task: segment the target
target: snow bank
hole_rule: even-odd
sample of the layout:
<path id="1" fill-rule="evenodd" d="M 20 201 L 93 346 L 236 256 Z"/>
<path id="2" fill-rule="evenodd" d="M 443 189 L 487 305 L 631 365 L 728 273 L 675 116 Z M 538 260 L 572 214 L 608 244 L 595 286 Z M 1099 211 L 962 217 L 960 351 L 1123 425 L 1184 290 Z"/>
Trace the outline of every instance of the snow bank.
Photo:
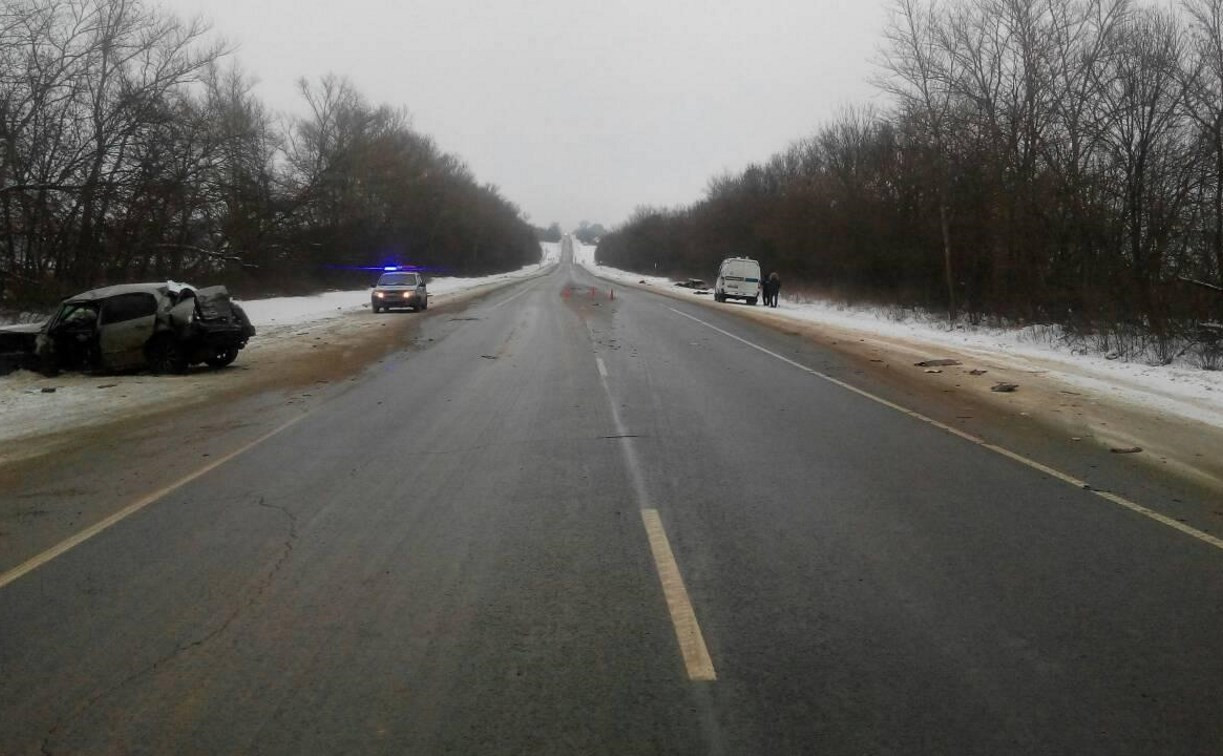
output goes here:
<path id="1" fill-rule="evenodd" d="M 329 319 L 369 307 L 369 288 L 345 291 L 333 291 L 307 296 L 238 300 L 255 326 L 289 325 Z M 439 296 L 472 289 L 482 286 L 532 276 L 560 259 L 560 243 L 541 243 L 541 262 L 526 266 L 516 271 L 480 277 L 432 277 L 427 281 L 430 296 Z M 46 319 L 46 314 L 24 313 L 20 316 L 0 319 L 0 325 L 10 322 L 39 322 Z M 186 285 L 169 282 L 173 287 Z"/>
<path id="2" fill-rule="evenodd" d="M 369 288 L 345 291 L 334 291 L 308 296 L 271 298 L 239 301 L 253 323 L 258 327 L 293 325 L 333 318 L 369 307 Z M 480 277 L 430 277 L 427 285 L 431 298 L 534 275 L 560 259 L 560 243 L 541 243 L 542 257 L 540 263 L 526 266 L 516 271 Z"/>
<path id="3" fill-rule="evenodd" d="M 1102 355 L 1087 354 L 1061 343 L 1058 330 L 1043 326 L 1009 329 L 958 325 L 952 330 L 944 324 L 903 315 L 894 308 L 852 306 L 822 301 L 799 301 L 783 294 L 778 308 L 767 310 L 771 314 L 792 320 L 830 326 L 880 338 L 927 346 L 935 357 L 940 347 L 1009 363 L 1026 371 L 1048 371 L 1069 384 L 1126 402 L 1223 427 L 1223 371 L 1209 371 L 1181 364 L 1158 366 L 1109 359 Z M 575 261 L 600 277 L 661 288 L 708 301 L 712 297 L 695 294 L 664 277 L 642 275 L 595 264 L 593 247 L 579 245 L 575 249 Z"/>
<path id="4" fill-rule="evenodd" d="M 259 331 L 240 357 L 235 369 L 221 371 L 199 370 L 184 376 L 154 376 L 140 373 L 96 376 L 69 372 L 52 379 L 24 370 L 0 377 L 0 463 L 36 453 L 36 445 L 30 439 L 72 428 L 79 428 L 116 420 L 170 406 L 186 406 L 207 398 L 210 392 L 242 382 L 247 364 L 258 370 L 259 361 L 273 361 L 319 339 L 342 340 L 370 324 L 385 323 L 376 318 L 345 317 L 369 310 L 369 288 L 351 291 L 334 291 L 312 296 L 245 300 L 241 303 Z M 513 272 L 473 278 L 441 277 L 430 280 L 428 285 L 431 296 L 445 299 L 457 293 L 533 276 L 560 259 L 560 244 L 542 244 L 542 261 Z"/>

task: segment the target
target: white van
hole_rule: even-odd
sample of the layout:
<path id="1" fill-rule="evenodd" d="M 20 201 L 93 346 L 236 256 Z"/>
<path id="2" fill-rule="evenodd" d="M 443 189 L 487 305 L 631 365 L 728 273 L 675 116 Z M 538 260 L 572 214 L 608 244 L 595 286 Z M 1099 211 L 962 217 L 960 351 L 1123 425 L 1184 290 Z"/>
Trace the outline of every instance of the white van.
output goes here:
<path id="1" fill-rule="evenodd" d="M 761 268 L 756 259 L 733 257 L 722 260 L 714 287 L 714 297 L 716 301 L 723 302 L 730 298 L 742 299 L 751 305 L 756 305 L 762 290 Z"/>

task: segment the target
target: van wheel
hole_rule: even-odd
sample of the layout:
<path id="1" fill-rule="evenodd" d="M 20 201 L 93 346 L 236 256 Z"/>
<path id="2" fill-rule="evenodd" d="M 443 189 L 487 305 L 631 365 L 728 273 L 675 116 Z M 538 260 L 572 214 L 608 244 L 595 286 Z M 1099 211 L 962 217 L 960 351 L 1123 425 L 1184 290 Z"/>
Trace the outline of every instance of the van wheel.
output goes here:
<path id="1" fill-rule="evenodd" d="M 757 305 L 758 301 L 758 297 L 752 297 L 747 300 L 749 305 L 753 306 L 753 307 Z"/>

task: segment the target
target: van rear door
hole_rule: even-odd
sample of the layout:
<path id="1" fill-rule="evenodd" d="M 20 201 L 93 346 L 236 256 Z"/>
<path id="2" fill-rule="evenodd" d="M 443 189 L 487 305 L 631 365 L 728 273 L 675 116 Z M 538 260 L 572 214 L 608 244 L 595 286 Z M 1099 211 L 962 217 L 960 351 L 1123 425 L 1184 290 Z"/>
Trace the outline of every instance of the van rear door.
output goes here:
<path id="1" fill-rule="evenodd" d="M 759 296 L 761 281 L 759 264 L 752 260 L 734 260 L 728 266 L 727 282 L 734 281 L 734 287 L 729 282 L 726 287 L 728 293 L 733 291 L 735 296 L 754 298 Z"/>

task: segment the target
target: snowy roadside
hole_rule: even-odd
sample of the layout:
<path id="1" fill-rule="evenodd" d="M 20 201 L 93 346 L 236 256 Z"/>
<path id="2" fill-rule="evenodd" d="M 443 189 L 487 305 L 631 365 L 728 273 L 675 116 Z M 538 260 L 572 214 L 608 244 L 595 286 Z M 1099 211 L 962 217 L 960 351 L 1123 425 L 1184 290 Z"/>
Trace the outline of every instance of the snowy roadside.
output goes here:
<path id="1" fill-rule="evenodd" d="M 316 323 L 363 311 L 369 310 L 369 288 L 345 291 L 332 291 L 316 295 L 239 301 L 259 332 L 252 345 L 267 336 L 276 337 L 284 331 L 306 323 Z M 466 278 L 452 277 L 429 277 L 428 284 L 430 304 L 443 304 L 455 295 L 484 287 L 500 285 L 533 276 L 559 260 L 560 243 L 541 243 L 543 256 L 539 264 L 526 266 L 517 271 L 481 277 Z"/>
<path id="2" fill-rule="evenodd" d="M 231 368 L 221 370 L 195 369 L 185 376 L 154 376 L 146 374 L 88 375 L 69 373 L 50 379 L 29 371 L 19 371 L 0 378 L 0 463 L 36 453 L 17 441 L 88 428 L 143 414 L 201 403 L 219 391 L 232 390 L 259 378 L 268 365 L 282 364 L 315 349 L 333 350 L 341 358 L 360 359 L 359 350 L 345 346 L 361 339 L 381 337 L 388 320 L 369 315 L 369 290 L 337 291 L 311 296 L 240 301 L 258 332 Z M 538 274 L 559 260 L 559 244 L 544 244 L 542 262 L 512 272 L 476 278 L 439 277 L 428 281 L 431 306 L 468 298 Z"/>
<path id="3" fill-rule="evenodd" d="M 1061 344 L 1043 327 L 1012 329 L 958 327 L 954 329 L 912 319 L 901 320 L 886 308 L 854 307 L 825 302 L 798 301 L 783 296 L 777 309 L 751 308 L 735 304 L 718 305 L 730 308 L 740 308 L 769 319 L 830 328 L 845 335 L 869 339 L 878 346 L 899 349 L 920 360 L 926 358 L 959 358 L 963 361 L 989 362 L 993 366 L 1012 369 L 1013 373 L 1055 380 L 1098 398 L 1105 398 L 1150 411 L 1169 414 L 1223 429 L 1223 371 L 1210 371 L 1182 364 L 1155 366 L 1109 359 L 1104 356 L 1078 353 Z M 646 276 L 594 264 L 592 247 L 577 246 L 574 260 L 601 278 L 662 290 L 681 297 L 712 303 L 712 296 L 676 286 L 674 281 L 663 277 Z"/>

